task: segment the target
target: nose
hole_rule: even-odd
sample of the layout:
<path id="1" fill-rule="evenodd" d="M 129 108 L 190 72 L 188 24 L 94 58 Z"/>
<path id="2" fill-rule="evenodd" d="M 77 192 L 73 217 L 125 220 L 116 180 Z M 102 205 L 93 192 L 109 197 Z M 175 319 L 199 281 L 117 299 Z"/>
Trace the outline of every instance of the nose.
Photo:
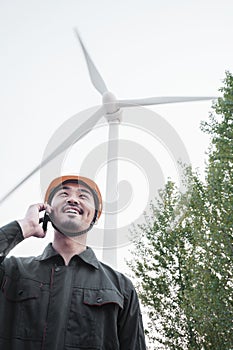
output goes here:
<path id="1" fill-rule="evenodd" d="M 79 199 L 75 197 L 72 196 L 72 197 L 67 198 L 66 202 L 69 204 L 74 205 L 76 205 L 80 203 Z"/>

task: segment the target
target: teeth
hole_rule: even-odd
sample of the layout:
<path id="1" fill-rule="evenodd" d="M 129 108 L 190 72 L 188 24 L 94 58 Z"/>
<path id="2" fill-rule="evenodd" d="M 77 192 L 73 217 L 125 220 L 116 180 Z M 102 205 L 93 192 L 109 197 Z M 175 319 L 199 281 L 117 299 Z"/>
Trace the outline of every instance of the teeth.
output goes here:
<path id="1" fill-rule="evenodd" d="M 72 213 L 77 214 L 77 211 L 72 209 L 68 209 L 67 211 L 66 209 L 66 213 Z"/>

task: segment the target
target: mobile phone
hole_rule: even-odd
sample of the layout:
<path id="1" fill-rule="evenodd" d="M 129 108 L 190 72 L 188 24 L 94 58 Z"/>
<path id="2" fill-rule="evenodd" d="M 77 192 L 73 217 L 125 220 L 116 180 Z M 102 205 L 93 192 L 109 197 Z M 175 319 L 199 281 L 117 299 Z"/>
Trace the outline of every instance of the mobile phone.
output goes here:
<path id="1" fill-rule="evenodd" d="M 43 220 L 42 227 L 44 232 L 48 231 L 47 230 L 47 226 L 49 221 L 50 221 L 49 215 L 46 211 L 43 218 Z"/>

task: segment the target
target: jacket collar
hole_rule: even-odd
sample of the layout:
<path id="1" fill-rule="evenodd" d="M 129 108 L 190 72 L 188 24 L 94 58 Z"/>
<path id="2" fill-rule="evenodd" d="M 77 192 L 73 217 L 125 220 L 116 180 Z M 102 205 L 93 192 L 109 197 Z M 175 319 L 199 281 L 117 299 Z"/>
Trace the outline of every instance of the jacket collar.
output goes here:
<path id="1" fill-rule="evenodd" d="M 83 260 L 86 263 L 90 265 L 91 265 L 97 269 L 99 269 L 99 263 L 97 259 L 93 250 L 89 247 L 87 247 L 87 249 L 77 256 Z M 55 256 L 59 256 L 59 253 L 53 248 L 52 243 L 49 243 L 41 255 L 35 258 L 37 259 L 34 260 L 40 261 L 44 261 L 54 257 Z"/>

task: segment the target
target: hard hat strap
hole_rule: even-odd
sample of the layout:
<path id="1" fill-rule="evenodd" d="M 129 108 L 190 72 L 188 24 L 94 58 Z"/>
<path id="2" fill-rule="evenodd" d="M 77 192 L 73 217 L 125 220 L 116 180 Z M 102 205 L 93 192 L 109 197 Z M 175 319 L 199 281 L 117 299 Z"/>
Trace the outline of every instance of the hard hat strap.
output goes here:
<path id="1" fill-rule="evenodd" d="M 88 228 L 84 230 L 77 232 L 69 232 L 61 231 L 54 223 L 49 216 L 49 221 L 50 221 L 54 229 L 60 233 L 65 236 L 72 237 L 77 237 L 82 235 L 86 233 L 91 230 L 95 222 L 95 219 L 93 219 L 93 220 Z"/>

